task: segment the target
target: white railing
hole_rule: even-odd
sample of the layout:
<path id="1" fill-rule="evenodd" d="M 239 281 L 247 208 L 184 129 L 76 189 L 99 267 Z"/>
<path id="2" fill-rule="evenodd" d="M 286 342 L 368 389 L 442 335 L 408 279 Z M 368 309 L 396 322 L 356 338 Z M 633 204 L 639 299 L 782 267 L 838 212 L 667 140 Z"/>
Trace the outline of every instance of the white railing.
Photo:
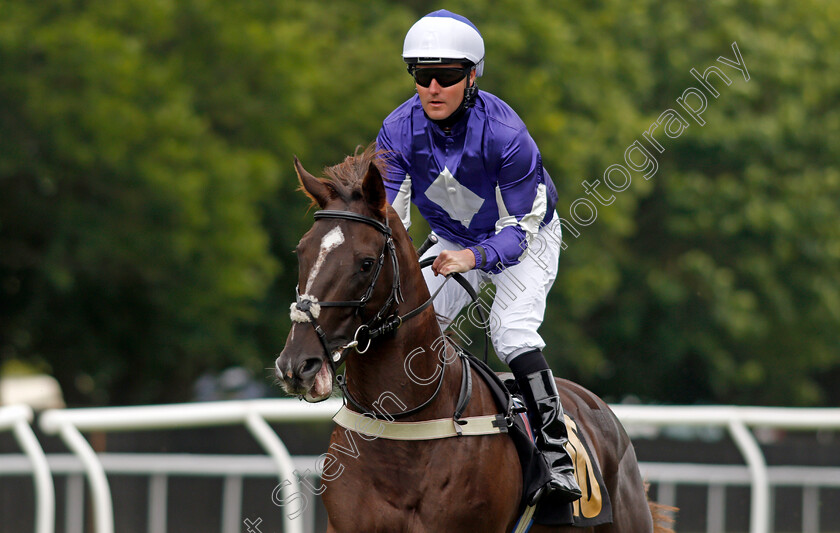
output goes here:
<path id="1" fill-rule="evenodd" d="M 96 533 L 114 533 L 113 507 L 107 478 L 103 467 L 87 440 L 81 435 L 81 431 L 101 431 L 152 430 L 172 428 L 203 427 L 244 424 L 274 462 L 281 482 L 281 494 L 288 499 L 300 490 L 292 460 L 285 446 L 267 422 L 289 422 L 324 419 L 329 420 L 341 404 L 337 401 L 311 405 L 294 400 L 252 400 L 246 401 L 216 402 L 151 406 L 49 410 L 40 417 L 40 425 L 45 433 L 60 435 L 65 443 L 82 461 L 92 492 Z M 284 532 L 289 533 L 303 533 L 301 522 L 284 515 Z"/>
<path id="2" fill-rule="evenodd" d="M 656 500 L 663 505 L 676 506 L 676 485 L 695 485 L 707 487 L 706 533 L 723 533 L 728 531 L 725 524 L 726 510 L 726 498 L 725 489 L 730 486 L 751 486 L 752 480 L 748 467 L 739 465 L 694 464 L 690 463 L 660 463 L 642 462 L 639 466 L 646 481 L 657 485 Z M 820 496 L 819 492 L 821 488 L 840 488 L 840 467 L 771 466 L 767 468 L 768 482 L 771 487 L 797 487 L 802 489 L 801 533 L 820 533 Z M 772 522 L 766 531 L 773 531 Z"/>
<path id="3" fill-rule="evenodd" d="M 48 467 L 66 474 L 82 467 L 89 482 L 93 498 L 94 522 L 97 533 L 113 533 L 114 525 L 111 497 L 106 473 L 145 473 L 152 477 L 150 492 L 161 485 L 161 477 L 173 472 L 207 476 L 210 458 L 179 461 L 176 455 L 168 462 L 156 458 L 154 466 L 138 454 L 96 454 L 82 435 L 83 431 L 104 431 L 147 430 L 244 424 L 266 451 L 283 484 L 283 498 L 288 498 L 298 491 L 294 460 L 267 422 L 328 421 L 341 405 L 338 399 L 312 405 L 292 400 L 252 400 L 246 401 L 112 408 L 49 410 L 40 417 L 41 428 L 48 434 L 59 434 L 77 458 L 69 463 L 69 457 L 50 456 L 49 465 L 28 426 L 33 414 L 25 409 L 3 408 L 0 412 L 0 428 L 13 428 L 31 462 L 37 489 L 37 533 L 50 533 L 54 525 L 54 493 Z M 796 430 L 840 429 L 840 409 L 808 409 L 698 406 L 637 406 L 617 405 L 612 407 L 625 426 L 694 426 L 726 428 L 744 457 L 746 466 L 690 465 L 643 463 L 639 466 L 649 481 L 660 483 L 658 498 L 663 503 L 673 503 L 675 483 L 693 483 L 709 485 L 709 499 L 718 510 L 709 515 L 708 531 L 723 530 L 720 506 L 725 485 L 747 485 L 751 487 L 750 533 L 769 533 L 772 520 L 770 512 L 772 486 L 785 485 L 801 486 L 807 492 L 802 501 L 816 502 L 813 491 L 825 486 L 840 487 L 840 468 L 768 467 L 750 428 L 763 427 Z M 226 489 L 241 489 L 241 475 L 265 475 L 265 460 L 263 456 L 259 474 L 247 466 L 248 458 L 226 465 L 218 474 L 226 476 Z M 299 533 L 303 531 L 302 523 L 284 515 L 284 532 Z M 803 516 L 803 531 L 818 531 L 810 508 Z M 237 473 L 230 468 L 240 468 L 239 483 L 228 487 L 227 479 Z M 150 501 L 159 508 L 166 503 L 159 492 Z M 231 496 L 232 508 L 236 508 L 236 497 Z"/>
<path id="4" fill-rule="evenodd" d="M 220 533 L 242 533 L 243 479 L 277 478 L 276 463 L 267 455 L 238 455 L 151 453 L 96 453 L 106 475 L 136 476 L 148 479 L 147 532 L 152 533 L 163 533 L 167 532 L 168 498 L 168 482 L 171 477 L 223 478 L 220 523 Z M 65 496 L 63 530 L 67 533 L 84 533 L 84 482 L 86 467 L 75 454 L 48 454 L 47 462 L 53 475 L 67 477 L 67 488 Z M 32 474 L 31 463 L 24 454 L 1 454 L 0 459 L 0 476 Z M 319 460 L 318 456 L 292 456 L 294 468 L 298 475 L 305 476 L 317 487 Z M 314 533 L 315 507 L 298 500 L 297 508 L 290 511 L 306 533 Z M 48 532 L 53 533 L 52 524 Z"/>
<path id="5" fill-rule="evenodd" d="M 769 533 L 771 521 L 770 482 L 767 465 L 762 452 L 749 427 L 778 428 L 793 430 L 840 429 L 840 409 L 805 409 L 713 406 L 639 406 L 617 405 L 612 407 L 624 426 L 643 425 L 668 426 L 673 425 L 690 426 L 722 427 L 727 429 L 745 459 L 749 471 L 751 492 L 750 533 Z"/>
<path id="6" fill-rule="evenodd" d="M 6 407 L 0 407 L 0 431 L 7 430 L 12 430 L 18 443 L 24 452 L 29 461 L 36 493 L 36 505 L 35 528 L 36 533 L 53 533 L 55 511 L 53 482 L 44 452 L 30 426 L 33 418 L 33 411 L 29 406 L 15 405 Z"/>

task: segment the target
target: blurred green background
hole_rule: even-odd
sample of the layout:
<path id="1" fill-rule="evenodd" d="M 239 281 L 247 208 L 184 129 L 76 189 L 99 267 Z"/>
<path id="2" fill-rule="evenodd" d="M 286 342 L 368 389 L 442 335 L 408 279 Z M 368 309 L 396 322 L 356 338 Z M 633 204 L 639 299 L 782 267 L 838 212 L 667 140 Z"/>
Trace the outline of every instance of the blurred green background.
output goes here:
<path id="1" fill-rule="evenodd" d="M 423 14 L 444 7 L 468 17 L 482 30 L 487 50 L 485 74 L 478 86 L 507 100 L 525 121 L 561 194 L 558 212 L 569 220 L 569 205 L 585 194 L 581 181 L 599 179 L 667 108 L 683 111 L 675 101 L 688 87 L 701 87 L 688 71 L 718 65 L 733 82 L 728 86 L 711 76 L 720 96 L 676 139 L 655 133 L 665 152 L 655 155 L 660 168 L 648 181 L 634 171 L 631 185 L 609 206 L 598 206 L 598 220 L 568 238 L 542 330 L 556 374 L 579 381 L 613 402 L 631 395 L 648 402 L 816 405 L 840 404 L 840 54 L 840 4 L 831 0 L 780 1 L 492 1 L 412 2 L 164 0 L 0 0 L 0 361 L 6 372 L 43 371 L 59 379 L 68 405 L 156 403 L 191 399 L 197 376 L 239 365 L 265 384 L 287 334 L 297 268 L 293 248 L 312 221 L 291 165 L 295 153 L 314 174 L 374 139 L 383 118 L 413 92 L 400 55 L 404 33 Z M 731 42 L 736 41 L 751 79 L 715 60 L 734 57 Z"/>

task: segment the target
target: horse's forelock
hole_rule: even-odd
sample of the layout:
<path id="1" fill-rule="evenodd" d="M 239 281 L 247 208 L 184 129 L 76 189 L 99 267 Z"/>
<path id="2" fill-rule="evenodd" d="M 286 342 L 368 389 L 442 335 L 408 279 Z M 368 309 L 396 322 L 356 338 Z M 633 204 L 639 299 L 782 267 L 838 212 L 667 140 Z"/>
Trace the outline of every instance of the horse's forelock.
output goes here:
<path id="1" fill-rule="evenodd" d="M 364 149 L 359 145 L 354 155 L 347 156 L 343 162 L 333 166 L 325 167 L 324 174 L 331 179 L 330 184 L 338 198 L 349 204 L 355 201 L 363 199 L 362 183 L 372 163 L 384 177 L 386 173 L 384 157 L 384 152 L 376 149 L 374 143 Z"/>

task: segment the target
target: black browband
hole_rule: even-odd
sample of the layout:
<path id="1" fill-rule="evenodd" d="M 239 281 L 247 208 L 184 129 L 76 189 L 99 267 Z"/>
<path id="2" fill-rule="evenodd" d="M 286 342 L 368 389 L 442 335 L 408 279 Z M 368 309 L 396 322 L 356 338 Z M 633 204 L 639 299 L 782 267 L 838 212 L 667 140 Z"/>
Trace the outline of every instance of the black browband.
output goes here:
<path id="1" fill-rule="evenodd" d="M 315 212 L 313 216 L 316 219 L 327 218 L 351 220 L 364 223 L 372 226 L 384 234 L 390 236 L 391 234 L 391 230 L 387 223 L 387 218 L 385 224 L 373 218 L 355 212 L 338 210 L 321 210 Z"/>

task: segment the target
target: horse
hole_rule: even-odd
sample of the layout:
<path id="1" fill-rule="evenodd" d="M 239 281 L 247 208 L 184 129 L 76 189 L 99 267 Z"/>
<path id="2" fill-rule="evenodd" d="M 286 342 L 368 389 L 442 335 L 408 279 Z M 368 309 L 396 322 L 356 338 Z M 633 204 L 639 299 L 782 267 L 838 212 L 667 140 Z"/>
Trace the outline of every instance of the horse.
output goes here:
<path id="1" fill-rule="evenodd" d="M 455 406 L 471 368 L 456 364 L 455 348 L 442 334 L 415 250 L 400 219 L 385 197 L 382 157 L 370 147 L 325 170 L 326 178 L 318 178 L 307 172 L 296 156 L 293 161 L 301 189 L 318 208 L 313 225 L 296 246 L 299 268 L 296 300 L 291 306 L 292 325 L 284 348 L 276 359 L 274 372 L 286 392 L 314 403 L 332 396 L 337 381 L 351 410 L 369 416 L 372 425 L 384 418 L 409 422 L 450 419 L 459 407 L 466 418 L 498 413 L 487 384 L 474 378 L 469 405 Z M 499 434 L 416 440 L 378 439 L 337 425 L 330 438 L 330 453 L 324 455 L 321 496 L 328 515 L 327 533 L 370 532 L 512 532 L 519 518 L 523 486 L 517 453 L 511 439 Z M 558 378 L 557 385 L 564 406 L 590 444 L 612 504 L 613 523 L 584 528 L 533 525 L 533 533 L 586 531 L 604 533 L 668 532 L 669 518 L 655 502 L 649 501 L 630 438 L 605 402 L 581 386 Z M 342 363 L 345 367 L 344 377 L 336 373 Z"/>

